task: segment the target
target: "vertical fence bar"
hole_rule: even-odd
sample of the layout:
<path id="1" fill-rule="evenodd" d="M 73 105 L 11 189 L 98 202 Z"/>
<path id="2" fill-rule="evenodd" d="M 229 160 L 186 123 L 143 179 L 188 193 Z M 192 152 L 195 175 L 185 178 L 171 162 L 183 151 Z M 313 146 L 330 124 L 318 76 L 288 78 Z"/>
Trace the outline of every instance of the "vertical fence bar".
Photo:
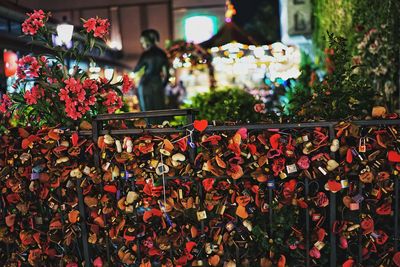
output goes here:
<path id="1" fill-rule="evenodd" d="M 329 211 L 330 217 L 329 215 L 330 221 L 329 219 L 330 235 L 330 245 L 331 249 L 330 254 L 330 267 L 336 267 L 337 256 L 336 245 L 336 236 L 333 232 L 333 226 L 336 219 L 336 194 L 331 192 L 330 193 L 330 203 Z M 329 137 L 330 143 L 336 136 L 334 127 L 335 123 L 331 123 L 329 126 Z M 331 156 L 333 156 L 336 160 L 336 154 L 332 153 Z"/>
<path id="2" fill-rule="evenodd" d="M 310 225 L 309 210 L 308 205 L 305 211 L 306 229 L 305 240 L 306 238 L 306 266 L 309 267 L 310 265 L 310 252 L 309 254 L 310 248 Z M 305 195 L 306 199 L 308 198 L 309 194 L 309 178 L 307 177 L 305 177 Z"/>
<path id="3" fill-rule="evenodd" d="M 363 237 L 361 228 L 359 228 L 357 229 L 358 237 L 358 245 L 357 266 L 362 266 L 362 250 L 363 246 L 362 241 L 362 237 Z M 358 219 L 357 223 L 360 224 L 361 222 L 361 216 L 362 204 L 362 200 L 359 205 L 358 218 Z M 358 194 L 362 195 L 363 191 L 362 189 L 363 183 L 360 181 L 359 180 L 358 187 L 359 185 L 359 190 Z"/>
<path id="4" fill-rule="evenodd" d="M 395 222 L 394 223 L 395 230 L 394 237 L 394 245 L 395 251 L 398 251 L 399 232 L 399 186 L 398 175 L 397 173 L 394 177 L 395 181 L 395 207 L 394 218 Z"/>
<path id="5" fill-rule="evenodd" d="M 273 190 L 270 186 L 268 189 L 268 202 L 269 224 L 269 229 L 268 234 L 269 232 L 269 238 L 271 238 L 272 232 L 272 231 L 273 213 L 272 207 L 273 195 Z"/>
<path id="6" fill-rule="evenodd" d="M 89 251 L 88 240 L 88 236 L 86 224 L 85 208 L 84 205 L 83 194 L 82 189 L 80 185 L 81 181 L 80 179 L 76 179 L 76 187 L 78 195 L 78 206 L 80 214 L 81 221 L 80 222 L 82 234 L 83 252 L 84 252 L 85 266 L 87 267 L 91 266 L 90 260 L 91 260 Z"/>
<path id="7" fill-rule="evenodd" d="M 190 165 L 191 163 L 194 171 L 195 167 L 195 159 L 197 155 L 197 142 L 199 137 L 193 130 L 192 135 L 192 139 L 194 140 L 188 140 L 189 142 L 193 141 L 196 145 L 195 147 L 190 146 L 189 154 L 190 160 Z M 186 121 L 187 125 L 191 125 L 194 123 L 195 119 L 195 112 L 192 110 L 188 110 L 186 117 Z M 205 202 L 204 201 L 203 188 L 201 181 L 197 183 L 197 188 L 200 205 Z M 204 220 L 200 220 L 200 226 L 201 236 L 203 237 L 205 233 L 205 229 Z"/>
<path id="8" fill-rule="evenodd" d="M 94 145 L 95 143 L 94 150 L 94 155 L 93 153 L 94 159 L 94 164 L 97 170 L 101 169 L 100 168 L 100 154 L 97 145 L 96 145 L 98 140 L 99 134 L 99 132 L 102 127 L 102 122 L 95 119 L 94 119 L 92 123 L 92 134 Z M 110 246 L 109 242 L 108 231 L 105 230 L 106 240 L 106 254 L 108 266 L 112 266 L 110 264 Z M 104 193 L 103 189 L 103 185 L 101 188 L 102 192 L 101 191 L 102 195 Z M 102 216 L 104 217 L 104 213 Z"/>
<path id="9" fill-rule="evenodd" d="M 62 235 L 65 236 L 65 226 L 66 224 L 64 216 L 65 209 L 62 208 L 62 206 L 64 202 L 62 196 L 62 190 L 60 186 L 56 191 L 58 203 L 59 205 L 59 209 L 61 217 L 61 222 L 63 226 L 62 229 Z M 67 254 L 67 247 L 65 243 L 63 241 L 62 243 L 62 247 L 65 254 Z M 78 201 L 78 205 L 80 205 L 79 203 Z M 42 204 L 41 202 L 40 204 Z M 82 241 L 83 243 L 83 240 Z"/>
<path id="10" fill-rule="evenodd" d="M 1 220 L 5 225 L 5 219 L 7 210 L 4 197 L 3 194 L 0 199 L 0 207 L 2 212 L 2 216 Z M 10 255 L 10 248 L 8 242 L 7 243 L 5 242 L 6 247 L 4 248 L 7 250 L 3 251 L 6 255 L 7 259 Z"/>

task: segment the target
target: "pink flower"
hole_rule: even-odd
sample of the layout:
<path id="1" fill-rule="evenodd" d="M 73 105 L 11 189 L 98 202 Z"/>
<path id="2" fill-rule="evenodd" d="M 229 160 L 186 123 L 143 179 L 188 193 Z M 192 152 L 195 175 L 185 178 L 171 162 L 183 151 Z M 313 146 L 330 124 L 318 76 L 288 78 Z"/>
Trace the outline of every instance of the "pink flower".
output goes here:
<path id="1" fill-rule="evenodd" d="M 354 56 L 352 59 L 353 64 L 356 65 L 360 65 L 362 63 L 362 59 L 361 56 Z"/>
<path id="2" fill-rule="evenodd" d="M 44 90 L 37 85 L 35 85 L 32 89 L 25 92 L 24 96 L 25 100 L 28 105 L 37 104 L 37 100 L 44 96 Z"/>
<path id="3" fill-rule="evenodd" d="M 32 36 L 36 34 L 40 28 L 44 27 L 45 23 L 47 22 L 48 18 L 50 15 L 50 13 L 46 13 L 45 14 L 43 10 L 34 10 L 34 12 L 32 13 L 27 13 L 28 18 L 22 23 L 22 30 L 25 35 L 32 35 Z"/>
<path id="4" fill-rule="evenodd" d="M 6 94 L 5 93 L 2 97 L 2 99 L 0 101 L 0 112 L 2 113 L 6 113 L 8 109 L 12 104 L 10 97 Z"/>
<path id="5" fill-rule="evenodd" d="M 259 103 L 260 104 L 255 104 L 254 107 L 254 111 L 258 113 L 263 113 L 261 112 L 265 111 L 265 104 L 261 104 Z"/>
<path id="6" fill-rule="evenodd" d="M 133 86 L 133 82 L 129 79 L 128 75 L 124 74 L 123 77 L 122 91 L 125 95 Z"/>
<path id="7" fill-rule="evenodd" d="M 109 19 L 101 19 L 97 17 L 95 18 L 91 18 L 86 21 L 85 22 L 83 26 L 86 30 L 87 33 L 93 33 L 93 36 L 96 37 L 104 39 L 105 37 L 108 33 L 110 24 L 108 20 Z"/>

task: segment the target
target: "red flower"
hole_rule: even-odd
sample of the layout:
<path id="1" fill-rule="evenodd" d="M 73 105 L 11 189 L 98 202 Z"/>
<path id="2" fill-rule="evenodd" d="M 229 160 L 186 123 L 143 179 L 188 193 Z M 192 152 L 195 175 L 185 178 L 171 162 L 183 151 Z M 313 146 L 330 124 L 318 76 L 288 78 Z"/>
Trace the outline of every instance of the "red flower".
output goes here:
<path id="1" fill-rule="evenodd" d="M 72 118 L 74 120 L 81 118 L 90 110 L 90 106 L 93 106 L 96 102 L 96 96 L 95 96 L 98 91 L 98 86 L 95 80 L 88 79 L 81 83 L 81 81 L 74 78 L 70 78 L 64 81 L 65 87 L 61 89 L 59 94 L 60 100 L 65 102 L 65 111 L 68 117 Z"/>
<path id="2" fill-rule="evenodd" d="M 105 101 L 103 103 L 107 108 L 108 113 L 113 113 L 118 109 L 122 107 L 122 98 L 119 96 L 118 96 L 116 92 L 112 90 L 109 90 L 106 95 L 105 97 Z"/>
<path id="3" fill-rule="evenodd" d="M 6 113 L 8 109 L 12 104 L 10 97 L 6 94 L 5 93 L 2 97 L 1 101 L 0 102 L 0 112 L 2 113 Z"/>
<path id="4" fill-rule="evenodd" d="M 35 78 L 39 77 L 39 72 L 41 69 L 41 67 L 39 63 L 36 58 L 29 55 L 23 57 L 17 61 L 18 65 L 17 71 L 17 75 L 19 79 L 31 78 Z"/>
<path id="5" fill-rule="evenodd" d="M 95 18 L 91 18 L 85 22 L 83 26 L 83 27 L 87 29 L 85 30 L 89 33 L 91 31 L 95 31 L 96 25 L 97 20 Z"/>
<path id="6" fill-rule="evenodd" d="M 97 17 L 95 18 L 91 18 L 85 22 L 83 26 L 86 30 L 87 33 L 93 33 L 94 38 L 95 37 L 98 37 L 104 39 L 108 32 L 110 24 L 108 21 L 108 19 L 101 19 Z"/>
<path id="7" fill-rule="evenodd" d="M 32 88 L 32 89 L 25 92 L 24 97 L 28 105 L 37 104 L 37 100 L 42 97 L 44 96 L 44 90 L 37 85 Z"/>
<path id="8" fill-rule="evenodd" d="M 22 23 L 22 30 L 24 34 L 28 35 L 32 35 L 32 36 L 36 34 L 40 28 L 44 27 L 45 23 L 47 22 L 48 18 L 50 15 L 50 13 L 46 13 L 45 14 L 43 10 L 34 10 L 34 12 L 32 13 L 27 13 L 28 18 Z"/>
<path id="9" fill-rule="evenodd" d="M 128 75 L 124 74 L 123 77 L 122 91 L 125 95 L 133 86 L 133 82 L 129 79 Z"/>

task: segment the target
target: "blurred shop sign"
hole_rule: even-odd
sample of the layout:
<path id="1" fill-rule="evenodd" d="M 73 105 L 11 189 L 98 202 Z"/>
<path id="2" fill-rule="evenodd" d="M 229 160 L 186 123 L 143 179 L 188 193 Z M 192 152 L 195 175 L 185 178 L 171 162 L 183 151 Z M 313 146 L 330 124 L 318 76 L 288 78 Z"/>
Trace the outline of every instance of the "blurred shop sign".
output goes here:
<path id="1" fill-rule="evenodd" d="M 287 0 L 287 15 L 288 35 L 301 35 L 310 34 L 312 30 L 311 16 L 312 8 L 311 0 Z"/>

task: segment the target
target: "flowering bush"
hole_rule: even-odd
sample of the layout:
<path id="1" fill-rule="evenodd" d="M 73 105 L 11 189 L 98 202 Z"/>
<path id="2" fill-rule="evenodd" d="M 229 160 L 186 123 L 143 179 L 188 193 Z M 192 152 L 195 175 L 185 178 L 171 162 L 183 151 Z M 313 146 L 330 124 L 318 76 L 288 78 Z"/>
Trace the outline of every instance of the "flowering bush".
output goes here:
<path id="1" fill-rule="evenodd" d="M 377 28 L 373 28 L 364 30 L 364 27 L 358 27 L 357 30 L 360 36 L 357 48 L 356 54 L 352 59 L 353 64 L 358 67 L 354 69 L 354 73 L 359 73 L 369 78 L 380 98 L 381 105 L 390 105 L 391 100 L 396 90 L 396 86 L 394 81 L 397 69 L 396 66 L 396 58 L 389 56 L 396 54 L 395 49 L 389 41 L 389 37 L 387 31 L 387 25 L 383 24 Z"/>
<path id="2" fill-rule="evenodd" d="M 86 30 L 87 33 L 89 33 L 93 34 L 94 37 L 98 37 L 104 39 L 108 33 L 108 30 L 110 25 L 107 19 L 101 19 L 97 17 L 95 18 L 91 18 L 88 20 L 87 21 L 83 20 L 84 21 L 84 25 L 83 26 Z"/>
<path id="3" fill-rule="evenodd" d="M 47 21 L 50 15 L 50 13 L 46 13 L 42 10 L 37 11 L 35 9 L 33 13 L 27 13 L 28 17 L 29 18 L 25 20 L 22 25 L 22 30 L 24 34 L 29 35 L 36 35 L 40 29 L 45 28 L 45 24 Z"/>
<path id="4" fill-rule="evenodd" d="M 110 25 L 107 19 L 93 18 L 84 21 L 82 34 L 86 36 L 86 41 L 82 44 L 75 43 L 74 47 L 68 51 L 54 45 L 52 41 L 50 28 L 45 25 L 51 14 L 36 10 L 32 13 L 27 13 L 28 17 L 22 24 L 23 33 L 32 37 L 34 41 L 41 43 L 50 49 L 50 53 L 39 55 L 27 55 L 18 60 L 17 81 L 14 85 L 15 93 L 8 95 L 3 95 L 0 101 L 0 111 L 3 117 L 9 117 L 13 115 L 19 118 L 19 123 L 29 123 L 33 125 L 40 125 L 45 124 L 51 126 L 61 124 L 68 126 L 76 124 L 82 119 L 89 120 L 94 115 L 107 112 L 112 113 L 121 108 L 123 104 L 122 99 L 122 94 L 127 92 L 132 88 L 133 84 L 126 74 L 122 80 L 116 83 L 112 83 L 105 78 L 91 79 L 78 65 L 84 55 L 94 49 L 99 48 L 97 44 L 105 40 Z M 65 64 L 67 57 L 76 60 L 76 64 L 71 74 Z"/>

